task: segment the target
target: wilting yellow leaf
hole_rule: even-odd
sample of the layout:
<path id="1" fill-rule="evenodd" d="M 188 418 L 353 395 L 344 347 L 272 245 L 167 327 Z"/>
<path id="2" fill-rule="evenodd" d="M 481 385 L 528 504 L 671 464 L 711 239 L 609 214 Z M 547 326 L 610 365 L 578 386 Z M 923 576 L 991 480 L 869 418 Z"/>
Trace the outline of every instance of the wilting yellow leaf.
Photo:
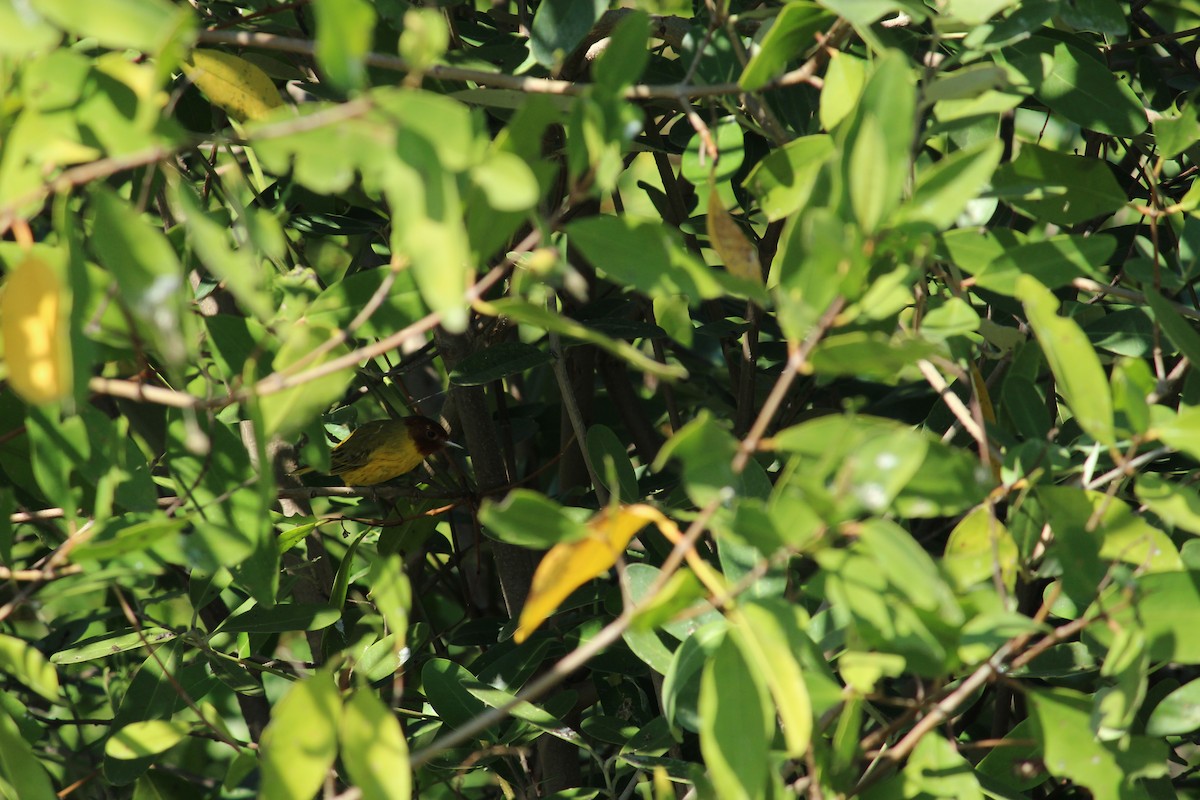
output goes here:
<path id="1" fill-rule="evenodd" d="M 518 629 L 513 637 L 520 644 L 576 589 L 591 579 L 604 573 L 613 566 L 635 534 L 649 523 L 659 524 L 665 521 L 663 515 L 652 507 L 644 505 L 629 505 L 613 511 L 602 509 L 587 524 L 590 533 L 585 539 L 559 544 L 549 550 L 539 565 L 534 575 L 530 592 L 520 616 Z"/>
<path id="2" fill-rule="evenodd" d="M 763 281 L 757 248 L 723 207 L 715 187 L 710 187 L 706 219 L 707 232 L 712 246 L 723 262 L 728 272 L 737 277 L 762 285 Z"/>
<path id="3" fill-rule="evenodd" d="M 258 119 L 284 103 L 271 79 L 262 69 L 246 60 L 223 51 L 204 49 L 196 49 L 182 66 L 184 73 L 213 103 L 225 111 L 231 117 L 239 121 Z"/>
<path id="4" fill-rule="evenodd" d="M 70 392 L 71 373 L 67 331 L 64 322 L 62 289 L 55 271 L 42 259 L 30 256 L 16 267 L 6 281 L 0 301 L 0 331 L 3 337 L 9 384 L 25 401 L 34 404 L 50 403 L 63 398 Z"/>

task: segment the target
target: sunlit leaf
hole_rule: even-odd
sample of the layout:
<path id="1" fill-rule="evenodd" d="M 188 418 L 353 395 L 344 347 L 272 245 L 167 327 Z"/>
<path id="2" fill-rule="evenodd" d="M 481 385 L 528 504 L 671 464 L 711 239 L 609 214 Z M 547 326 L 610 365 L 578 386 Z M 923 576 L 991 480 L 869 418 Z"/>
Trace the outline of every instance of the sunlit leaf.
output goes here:
<path id="1" fill-rule="evenodd" d="M 59 277 L 51 266 L 39 258 L 30 256 L 17 266 L 4 283 L 0 297 L 0 331 L 3 335 L 4 355 L 8 380 L 16 392 L 29 403 L 40 404 L 61 400 L 70 394 L 72 378 L 68 335 L 66 325 L 68 301 Z"/>
<path id="2" fill-rule="evenodd" d="M 1024 305 L 1030 322 L 1058 384 L 1057 388 L 1071 409 L 1080 426 L 1100 443 L 1112 444 L 1114 440 L 1112 401 L 1107 378 L 1093 348 L 1076 322 L 1057 313 L 1058 301 L 1039 281 L 1023 275 L 1017 282 L 1017 295 Z"/>
<path id="3" fill-rule="evenodd" d="M 707 232 L 711 243 L 727 270 L 737 277 L 747 281 L 762 283 L 762 274 L 757 248 L 723 207 L 718 191 L 710 190 L 706 220 Z"/>
<path id="4" fill-rule="evenodd" d="M 337 731 L 343 711 L 341 698 L 329 672 L 322 672 L 293 683 L 284 696 L 273 708 L 271 722 L 262 735 L 260 753 L 262 774 L 261 797 L 272 800 L 310 796 L 316 794 L 325 780 L 327 772 L 333 765 L 337 752 Z"/>
<path id="5" fill-rule="evenodd" d="M 217 106 L 228 113 L 231 118 L 239 121 L 259 119 L 284 103 L 272 79 L 256 65 L 242 58 L 223 51 L 208 49 L 195 49 L 183 65 L 184 74 Z"/>
<path id="6" fill-rule="evenodd" d="M 365 800 L 407 800 L 412 795 L 412 778 L 408 763 L 408 749 L 406 740 L 395 715 L 370 689 L 357 689 L 344 703 L 339 734 L 341 756 L 351 779 Z"/>
<path id="7" fill-rule="evenodd" d="M 514 638 L 518 643 L 522 642 L 576 589 L 591 579 L 603 574 L 615 564 L 635 534 L 648 524 L 662 524 L 667 522 L 661 513 L 646 505 L 622 506 L 613 511 L 604 508 L 587 523 L 588 534 L 585 538 L 556 545 L 543 558 L 536 571 Z"/>

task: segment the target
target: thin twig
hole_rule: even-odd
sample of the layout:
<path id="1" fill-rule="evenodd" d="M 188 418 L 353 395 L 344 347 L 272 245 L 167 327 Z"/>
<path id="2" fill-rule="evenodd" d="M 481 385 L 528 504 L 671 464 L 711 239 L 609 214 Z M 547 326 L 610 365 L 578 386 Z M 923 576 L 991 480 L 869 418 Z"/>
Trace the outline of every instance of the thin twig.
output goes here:
<path id="1" fill-rule="evenodd" d="M 1110 295 L 1134 301 L 1141 305 L 1146 305 L 1146 298 L 1144 294 L 1118 286 L 1105 284 L 1086 278 L 1074 278 L 1071 285 L 1080 290 L 1105 295 Z M 1168 301 L 1172 308 L 1183 316 L 1196 320 L 1200 320 L 1200 311 L 1173 301 Z"/>
<path id="2" fill-rule="evenodd" d="M 526 77 L 444 65 L 434 65 L 425 69 L 424 76 L 435 80 L 464 81 L 483 86 L 515 90 L 528 93 L 573 96 L 582 94 L 590 89 L 589 84 L 545 78 Z M 314 56 L 315 48 L 313 41 L 258 32 L 234 32 L 209 30 L 200 32 L 198 41 L 209 44 L 222 44 L 282 51 Z M 690 97 L 700 97 L 739 94 L 744 90 L 735 82 L 704 85 L 685 84 L 635 85 L 624 90 L 623 97 L 627 100 L 671 99 L 683 94 Z M 811 82 L 819 64 L 810 59 L 805 65 L 784 74 L 758 91 L 762 91 Z M 401 57 L 369 52 L 363 59 L 368 66 L 407 73 L 412 69 Z M 830 30 L 828 37 L 844 24 L 839 20 Z"/>
<path id="3" fill-rule="evenodd" d="M 958 421 L 977 443 L 982 457 L 990 457 L 993 463 L 1001 463 L 1004 457 L 989 440 L 983 428 L 978 425 L 973 415 L 960 398 L 949 389 L 949 385 L 930 361 L 923 359 L 918 362 L 918 367 L 928 383 L 939 395 Z"/>

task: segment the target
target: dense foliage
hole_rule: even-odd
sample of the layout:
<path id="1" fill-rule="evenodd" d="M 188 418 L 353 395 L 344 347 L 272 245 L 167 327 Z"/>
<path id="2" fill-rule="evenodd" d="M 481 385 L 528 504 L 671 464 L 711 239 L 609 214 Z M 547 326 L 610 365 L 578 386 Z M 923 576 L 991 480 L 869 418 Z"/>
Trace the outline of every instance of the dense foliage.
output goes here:
<path id="1" fill-rule="evenodd" d="M 582 0 L 0 0 L 0 580 L 0 797 L 535 798 L 1115 798 L 1196 796 L 1200 707 L 1200 376 L 1200 250 L 1198 4 L 1094 0 L 649 0 L 619 4 Z M 457 443 L 398 481 L 358 488 L 325 476 L 331 446 L 364 421 L 412 414 L 443 418 Z"/>

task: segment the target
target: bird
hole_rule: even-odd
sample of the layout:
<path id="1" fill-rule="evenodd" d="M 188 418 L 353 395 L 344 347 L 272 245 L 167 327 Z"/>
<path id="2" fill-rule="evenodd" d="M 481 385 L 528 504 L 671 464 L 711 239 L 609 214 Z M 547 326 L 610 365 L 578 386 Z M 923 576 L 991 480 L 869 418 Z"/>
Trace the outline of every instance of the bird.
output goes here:
<path id="1" fill-rule="evenodd" d="M 459 446 L 449 440 L 449 434 L 441 424 L 424 416 L 409 416 L 404 418 L 369 421 L 359 426 L 332 450 L 329 474 L 341 477 L 347 485 L 369 486 L 382 483 L 412 471 L 428 457 L 448 445 Z M 296 474 L 308 473 L 312 468 L 299 469 Z"/>

